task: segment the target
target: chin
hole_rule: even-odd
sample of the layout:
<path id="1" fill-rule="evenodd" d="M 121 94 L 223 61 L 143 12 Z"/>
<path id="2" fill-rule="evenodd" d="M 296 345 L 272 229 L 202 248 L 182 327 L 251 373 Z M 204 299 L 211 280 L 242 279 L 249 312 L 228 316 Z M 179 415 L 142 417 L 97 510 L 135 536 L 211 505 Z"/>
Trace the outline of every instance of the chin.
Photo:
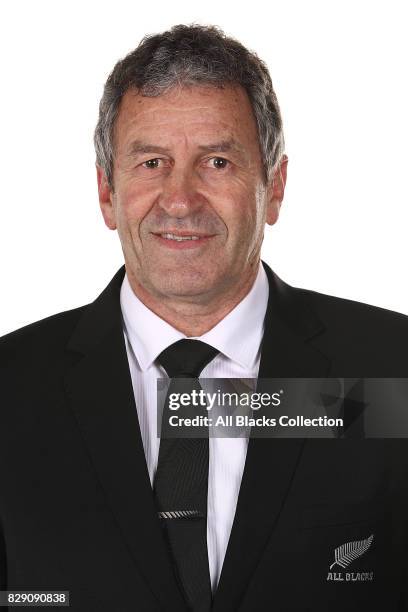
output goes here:
<path id="1" fill-rule="evenodd" d="M 161 275 L 155 279 L 152 278 L 154 287 L 158 293 L 168 296 L 193 296 L 212 292 L 219 283 L 210 275 L 207 277 L 200 273 L 191 273 L 187 270 L 180 270 L 176 272 L 169 272 Z"/>

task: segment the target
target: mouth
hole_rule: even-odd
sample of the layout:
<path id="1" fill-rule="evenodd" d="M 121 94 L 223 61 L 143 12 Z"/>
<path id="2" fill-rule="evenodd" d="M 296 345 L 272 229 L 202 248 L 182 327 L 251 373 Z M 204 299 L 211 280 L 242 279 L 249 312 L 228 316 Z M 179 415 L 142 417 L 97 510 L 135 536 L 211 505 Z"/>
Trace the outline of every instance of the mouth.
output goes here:
<path id="1" fill-rule="evenodd" d="M 167 233 L 163 233 L 161 234 L 157 234 L 159 235 L 163 238 L 170 240 L 175 240 L 179 241 L 188 240 L 199 240 L 202 236 L 191 234 L 184 235 L 182 234 Z"/>
<path id="2" fill-rule="evenodd" d="M 151 234 L 158 240 L 160 244 L 169 248 L 174 248 L 178 249 L 183 248 L 196 248 L 205 244 L 216 235 L 210 235 L 184 231 L 182 232 L 179 231 L 175 232 L 165 232 L 161 233 L 157 232 Z"/>

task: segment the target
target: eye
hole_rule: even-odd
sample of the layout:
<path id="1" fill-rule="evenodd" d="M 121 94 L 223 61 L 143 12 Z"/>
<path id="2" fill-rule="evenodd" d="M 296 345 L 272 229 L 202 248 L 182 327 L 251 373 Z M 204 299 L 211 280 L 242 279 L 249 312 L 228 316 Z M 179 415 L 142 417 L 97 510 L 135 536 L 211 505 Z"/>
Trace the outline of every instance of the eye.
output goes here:
<path id="1" fill-rule="evenodd" d="M 220 169 L 220 170 L 225 168 L 228 166 L 229 162 L 227 159 L 220 157 L 212 157 L 210 161 L 214 168 L 215 167 L 216 169 Z"/>
<path id="2" fill-rule="evenodd" d="M 149 169 L 154 169 L 159 167 L 159 162 L 162 161 L 158 158 L 155 158 L 148 160 L 141 165 Z"/>

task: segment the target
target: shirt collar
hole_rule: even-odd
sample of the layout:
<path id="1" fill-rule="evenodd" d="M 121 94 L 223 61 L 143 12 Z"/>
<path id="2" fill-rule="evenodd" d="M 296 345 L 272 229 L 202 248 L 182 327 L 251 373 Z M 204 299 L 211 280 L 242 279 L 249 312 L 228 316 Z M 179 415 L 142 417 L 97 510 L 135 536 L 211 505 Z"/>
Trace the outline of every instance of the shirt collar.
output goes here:
<path id="1" fill-rule="evenodd" d="M 267 306 L 269 291 L 268 279 L 263 267 L 260 263 L 256 279 L 250 291 L 238 305 L 213 328 L 201 336 L 193 339 L 198 339 L 214 347 L 231 360 L 246 368 L 252 368 L 257 358 L 263 334 L 263 324 Z M 125 274 L 120 293 L 120 302 L 125 329 L 134 354 L 142 371 L 146 371 L 152 364 L 163 350 L 175 342 L 186 337 L 183 333 L 173 327 L 144 305 L 134 293 Z"/>

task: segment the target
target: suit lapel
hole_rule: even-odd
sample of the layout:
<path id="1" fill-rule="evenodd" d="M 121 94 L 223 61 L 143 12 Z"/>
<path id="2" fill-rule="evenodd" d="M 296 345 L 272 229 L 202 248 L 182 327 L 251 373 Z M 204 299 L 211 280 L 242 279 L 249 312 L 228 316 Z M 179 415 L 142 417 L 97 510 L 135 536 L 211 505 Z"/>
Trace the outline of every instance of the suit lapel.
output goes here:
<path id="1" fill-rule="evenodd" d="M 280 439 L 250 438 L 234 521 L 213 608 L 214 612 L 235 612 L 239 606 L 269 538 L 272 533 L 289 490 L 304 444 L 304 439 Z M 297 291 L 284 284 L 264 263 L 270 287 L 259 373 L 259 378 L 324 377 L 328 375 L 330 361 L 312 347 L 310 340 L 324 329 L 318 318 L 301 299 Z"/>
<path id="2" fill-rule="evenodd" d="M 72 357 L 76 353 L 75 363 L 68 372 L 65 379 L 66 392 L 88 449 L 89 454 L 127 547 L 155 597 L 166 610 L 185 610 L 185 604 L 176 584 L 155 508 L 140 431 L 123 335 L 119 296 L 124 273 L 123 266 L 99 298 L 87 308 L 67 347 Z"/>

